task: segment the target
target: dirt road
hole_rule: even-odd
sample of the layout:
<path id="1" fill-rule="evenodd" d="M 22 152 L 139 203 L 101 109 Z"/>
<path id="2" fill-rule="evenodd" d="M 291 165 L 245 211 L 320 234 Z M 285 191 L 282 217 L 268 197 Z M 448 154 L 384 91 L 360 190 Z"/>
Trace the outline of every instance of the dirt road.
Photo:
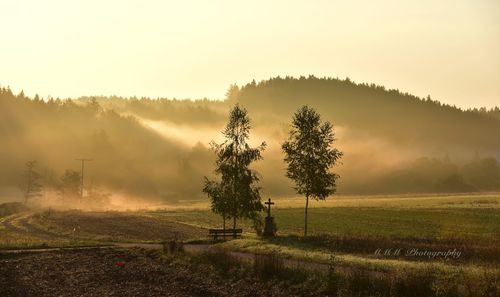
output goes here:
<path id="1" fill-rule="evenodd" d="M 7 217 L 2 220 L 0 220 L 0 224 L 8 231 L 14 233 L 25 235 L 45 240 L 64 239 L 71 238 L 67 236 L 47 231 L 36 226 L 30 223 L 30 219 L 34 214 L 30 212 L 24 212 L 11 215 Z"/>

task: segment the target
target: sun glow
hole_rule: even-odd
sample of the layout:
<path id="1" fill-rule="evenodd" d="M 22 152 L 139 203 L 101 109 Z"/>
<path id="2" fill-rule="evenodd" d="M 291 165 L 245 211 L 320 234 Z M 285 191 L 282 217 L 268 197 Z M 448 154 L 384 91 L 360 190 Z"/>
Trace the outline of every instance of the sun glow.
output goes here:
<path id="1" fill-rule="evenodd" d="M 365 1 L 315 1 L 313 6 L 310 1 L 254 1 L 250 3 L 231 1 L 119 1 L 3 0 L 0 4 L 0 32 L 2 39 L 0 62 L 0 84 L 12 87 L 15 92 L 23 91 L 31 96 L 38 92 L 41 96 L 74 97 L 86 95 L 107 95 L 191 98 L 222 98 L 230 83 L 242 84 L 279 75 L 305 75 L 349 77 L 359 82 L 371 82 L 400 89 L 421 96 L 430 96 L 444 102 L 464 107 L 498 104 L 500 96 L 500 7 L 498 1 L 429 1 L 407 2 L 387 0 L 381 2 Z"/>

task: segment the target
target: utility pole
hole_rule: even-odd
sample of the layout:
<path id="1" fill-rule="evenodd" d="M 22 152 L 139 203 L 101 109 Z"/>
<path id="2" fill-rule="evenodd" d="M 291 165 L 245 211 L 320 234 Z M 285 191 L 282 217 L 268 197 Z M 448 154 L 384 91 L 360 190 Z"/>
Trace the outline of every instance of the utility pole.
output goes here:
<path id="1" fill-rule="evenodd" d="M 81 161 L 81 181 L 80 198 L 80 205 L 81 203 L 83 198 L 84 188 L 84 166 L 86 161 L 92 161 L 92 159 L 78 158 L 77 158 L 74 160 Z"/>

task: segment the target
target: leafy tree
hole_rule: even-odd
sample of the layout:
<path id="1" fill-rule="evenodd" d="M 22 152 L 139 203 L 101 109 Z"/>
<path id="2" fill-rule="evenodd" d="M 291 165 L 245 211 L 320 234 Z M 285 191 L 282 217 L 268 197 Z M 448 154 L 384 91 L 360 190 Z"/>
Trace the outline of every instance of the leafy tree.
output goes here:
<path id="1" fill-rule="evenodd" d="M 259 180 L 258 172 L 249 168 L 252 162 L 262 159 L 261 153 L 265 148 L 266 145 L 264 141 L 260 146 L 253 148 L 248 145 L 249 134 L 251 126 L 249 118 L 246 109 L 240 108 L 237 104 L 230 112 L 229 121 L 223 133 L 226 140 L 220 145 L 212 141 L 211 145 L 217 156 L 215 173 L 221 177 L 220 182 L 211 181 L 205 177 L 205 183 L 204 192 L 207 193 L 212 200 L 212 210 L 222 215 L 224 220 L 227 218 L 233 218 L 233 229 L 236 229 L 236 218 L 244 218 L 257 219 L 259 210 L 260 212 L 263 208 L 260 195 L 260 187 L 255 185 Z"/>
<path id="2" fill-rule="evenodd" d="M 319 114 L 313 109 L 307 106 L 303 106 L 294 115 L 292 123 L 292 128 L 289 133 L 289 138 L 282 145 L 282 149 L 285 154 L 284 160 L 287 164 L 286 176 L 295 182 L 295 189 L 298 194 L 305 195 L 306 199 L 305 212 L 305 221 L 304 236 L 307 236 L 308 208 L 309 198 L 320 200 L 324 200 L 330 195 L 336 192 L 336 180 L 340 177 L 336 174 L 329 171 L 333 167 L 342 156 L 342 152 L 335 148 L 331 147 L 335 139 L 332 124 L 328 122 L 322 123 Z"/>
<path id="3" fill-rule="evenodd" d="M 41 196 L 43 187 L 39 182 L 41 175 L 35 170 L 36 164 L 36 160 L 26 162 L 26 167 L 24 177 L 25 177 L 24 194 L 25 204 L 27 204 L 29 199 L 36 197 Z"/>
<path id="4" fill-rule="evenodd" d="M 230 215 L 230 197 L 228 191 L 224 192 L 224 188 L 222 186 L 220 182 L 212 181 L 205 177 L 204 184 L 203 192 L 207 194 L 211 201 L 211 210 L 215 213 L 221 215 L 223 219 L 223 229 L 226 230 L 226 220 L 230 218 L 229 213 Z"/>

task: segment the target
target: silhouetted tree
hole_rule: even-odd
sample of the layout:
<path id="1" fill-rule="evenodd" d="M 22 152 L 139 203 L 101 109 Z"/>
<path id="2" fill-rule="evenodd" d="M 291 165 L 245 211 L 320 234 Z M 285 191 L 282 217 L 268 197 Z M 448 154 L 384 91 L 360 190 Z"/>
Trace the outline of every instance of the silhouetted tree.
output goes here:
<path id="1" fill-rule="evenodd" d="M 283 143 L 282 148 L 285 154 L 284 160 L 287 164 L 286 176 L 295 182 L 295 189 L 298 194 L 305 195 L 306 199 L 305 212 L 305 221 L 304 236 L 307 236 L 308 208 L 309 198 L 324 200 L 336 191 L 336 181 L 339 177 L 337 174 L 330 172 L 331 167 L 335 165 L 343 154 L 337 149 L 331 147 L 335 139 L 332 124 L 328 122 L 322 123 L 319 114 L 313 109 L 307 106 L 303 106 L 294 115 L 291 129 L 288 140 Z"/>
<path id="2" fill-rule="evenodd" d="M 251 126 L 250 121 L 246 109 L 240 108 L 237 104 L 230 112 L 229 121 L 223 133 L 226 140 L 221 144 L 211 143 L 213 149 L 217 156 L 215 173 L 221 177 L 220 183 L 210 182 L 207 178 L 205 181 L 205 188 L 212 191 L 212 204 L 212 208 L 216 208 L 219 213 L 223 213 L 229 218 L 233 218 L 233 229 L 235 229 L 237 218 L 247 218 L 254 219 L 257 217 L 257 213 L 263 209 L 260 196 L 260 187 L 255 185 L 259 180 L 258 173 L 248 167 L 253 162 L 262 159 L 261 153 L 265 148 L 265 142 L 255 148 L 250 147 L 247 142 Z"/>
<path id="3" fill-rule="evenodd" d="M 36 161 L 32 160 L 27 162 L 25 171 L 24 175 L 25 179 L 24 192 L 24 199 L 25 199 L 24 203 L 27 204 L 29 199 L 43 195 L 42 194 L 42 185 L 39 183 L 41 176 L 35 169 L 36 165 Z"/>

